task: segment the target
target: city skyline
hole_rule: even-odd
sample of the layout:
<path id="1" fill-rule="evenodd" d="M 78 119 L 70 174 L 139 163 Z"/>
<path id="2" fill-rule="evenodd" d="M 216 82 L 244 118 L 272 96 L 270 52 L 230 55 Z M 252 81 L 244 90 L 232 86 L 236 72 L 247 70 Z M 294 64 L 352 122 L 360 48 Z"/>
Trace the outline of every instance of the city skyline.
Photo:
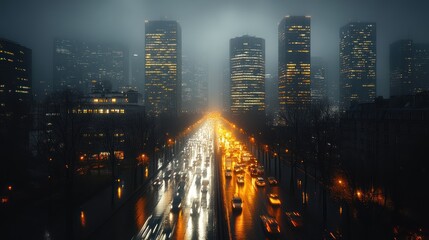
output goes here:
<path id="1" fill-rule="evenodd" d="M 176 3 L 167 0 L 154 2 L 145 1 L 139 2 L 131 0 L 122 4 L 107 2 L 103 8 L 92 11 L 94 3 L 70 4 L 67 13 L 61 4 L 48 4 L 49 0 L 30 4 L 27 10 L 17 13 L 21 19 L 35 18 L 29 26 L 17 21 L 14 26 L 21 29 L 27 29 L 28 34 L 39 31 L 33 41 L 25 37 L 25 32 L 18 32 L 4 25 L 8 21 L 2 21 L 3 37 L 16 41 L 34 50 L 35 65 L 34 78 L 35 92 L 41 92 L 40 83 L 52 82 L 53 77 L 49 66 L 52 61 L 50 53 L 53 39 L 59 36 L 79 36 L 90 39 L 105 38 L 119 40 L 130 46 L 130 52 L 141 52 L 142 48 L 140 43 L 144 41 L 144 19 L 158 19 L 162 16 L 168 16 L 168 19 L 177 20 L 185 30 L 183 51 L 188 55 L 194 55 L 200 59 L 209 53 L 215 60 L 210 64 L 214 68 L 227 58 L 228 39 L 241 34 L 259 35 L 267 40 L 267 73 L 275 74 L 277 66 L 277 23 L 286 15 L 304 14 L 312 16 L 312 55 L 324 58 L 326 62 L 329 80 L 337 83 L 339 78 L 338 51 L 338 29 L 351 20 L 374 21 L 378 24 L 378 57 L 380 64 L 378 64 L 377 95 L 389 96 L 390 79 L 388 58 L 389 54 L 389 44 L 399 39 L 410 38 L 418 42 L 429 42 L 429 37 L 423 30 L 423 19 L 427 17 L 423 12 L 417 1 L 392 1 L 382 17 L 376 13 L 383 8 L 383 1 L 350 2 L 334 1 L 324 4 L 318 1 L 306 1 L 303 5 L 295 2 L 262 4 L 252 0 L 243 8 L 239 8 L 244 1 L 236 0 L 229 4 L 221 1 L 219 5 L 207 0 L 195 5 L 185 0 L 182 4 L 188 8 L 177 8 Z M 210 89 L 210 106 L 220 106 L 220 101 L 216 95 L 220 88 L 221 83 L 217 82 Z M 2 3 L 5 10 L 4 19 L 10 18 L 9 13 L 23 1 Z M 399 20 L 395 16 L 404 14 L 411 12 L 406 20 Z M 105 21 L 107 15 L 116 16 L 114 21 Z M 341 9 L 335 17 L 331 17 L 329 12 Z M 71 20 L 82 27 L 73 27 Z M 194 18 L 202 19 L 195 24 Z M 91 21 L 91 24 L 84 24 L 84 21 Z M 79 19 L 74 18 L 79 11 Z M 37 18 L 40 13 L 45 18 Z M 194 15 L 186 14 L 192 10 Z"/>

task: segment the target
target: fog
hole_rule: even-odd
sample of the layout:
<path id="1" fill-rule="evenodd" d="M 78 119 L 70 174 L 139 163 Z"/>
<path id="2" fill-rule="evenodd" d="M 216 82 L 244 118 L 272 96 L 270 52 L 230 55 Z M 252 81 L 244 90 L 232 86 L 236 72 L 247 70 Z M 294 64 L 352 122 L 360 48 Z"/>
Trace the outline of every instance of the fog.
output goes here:
<path id="1" fill-rule="evenodd" d="M 326 63 L 328 81 L 338 82 L 339 42 L 339 28 L 350 21 L 373 21 L 377 23 L 377 51 L 378 55 L 377 78 L 377 95 L 389 96 L 389 43 L 402 38 L 411 38 L 417 42 L 429 42 L 428 24 L 429 20 L 429 1 L 419 0 L 242 0 L 219 1 L 197 0 L 42 0 L 0 0 L 0 36 L 15 41 L 33 49 L 33 70 L 34 88 L 38 91 L 45 86 L 38 85 L 40 81 L 52 82 L 52 53 L 54 37 L 67 37 L 76 39 L 123 42 L 129 46 L 130 52 L 142 52 L 144 45 L 144 20 L 170 19 L 178 21 L 182 28 L 183 53 L 208 63 L 210 67 L 210 102 L 212 106 L 220 105 L 219 95 L 222 77 L 221 69 L 228 57 L 229 39 L 246 34 L 264 38 L 266 42 L 266 73 L 277 74 L 277 24 L 284 15 L 312 15 L 312 56 L 322 57 Z"/>

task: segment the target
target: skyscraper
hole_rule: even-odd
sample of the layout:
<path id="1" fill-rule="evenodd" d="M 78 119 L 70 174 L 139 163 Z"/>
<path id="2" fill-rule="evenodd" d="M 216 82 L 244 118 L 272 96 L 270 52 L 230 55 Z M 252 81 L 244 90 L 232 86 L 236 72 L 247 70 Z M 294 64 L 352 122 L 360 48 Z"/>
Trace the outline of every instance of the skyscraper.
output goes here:
<path id="1" fill-rule="evenodd" d="M 185 112 L 199 112 L 199 113 L 207 111 L 208 105 L 208 72 L 207 65 L 198 61 L 191 57 L 183 56 L 182 59 L 183 63 L 182 64 L 182 111 Z"/>
<path id="2" fill-rule="evenodd" d="M 32 95 L 32 52 L 30 49 L 8 40 L 0 38 L 0 115 L 7 114 L 11 112 L 22 111 L 27 112 L 31 103 Z"/>
<path id="3" fill-rule="evenodd" d="M 181 29 L 179 24 L 175 21 L 160 20 L 158 21 L 145 21 L 145 104 L 148 115 L 153 116 L 158 116 L 162 114 L 173 115 L 177 115 L 181 110 L 181 100 L 182 60 L 181 37 Z"/>
<path id="4" fill-rule="evenodd" d="M 65 88 L 69 88 L 78 90 L 84 93 L 98 92 L 107 89 L 117 91 L 129 85 L 128 78 L 128 52 L 124 47 L 114 44 L 110 44 L 64 39 L 55 39 L 54 44 L 54 90 L 61 90 Z"/>
<path id="5" fill-rule="evenodd" d="M 310 74 L 311 70 L 311 55 L 310 51 L 311 23 L 311 17 L 307 16 L 287 16 L 283 18 L 278 27 L 279 55 L 278 65 L 279 85 L 279 102 L 280 112 L 284 112 L 293 107 L 304 108 L 310 105 L 311 101 L 311 91 L 310 84 L 311 78 Z"/>
<path id="6" fill-rule="evenodd" d="M 0 143 L 0 151 L 3 155 L 0 159 L 0 182 L 9 182 L 13 179 L 19 179 L 26 175 L 25 167 L 28 160 L 29 134 L 31 125 L 30 110 L 32 99 L 32 51 L 29 49 L 14 42 L 0 38 Z"/>
<path id="7" fill-rule="evenodd" d="M 415 83 L 416 87 L 415 92 L 416 93 L 424 91 L 429 91 L 429 44 L 419 43 L 414 45 L 414 69 Z"/>
<path id="8" fill-rule="evenodd" d="M 322 100 L 328 97 L 327 92 L 326 71 L 324 64 L 321 58 L 312 58 L 311 69 L 311 94 L 312 102 L 317 102 Z"/>
<path id="9" fill-rule="evenodd" d="M 413 93 L 415 88 L 414 73 L 413 69 L 414 67 L 414 56 L 413 41 L 408 39 L 406 40 L 400 40 L 395 42 L 390 45 L 390 96 L 408 95 Z"/>
<path id="10" fill-rule="evenodd" d="M 350 106 L 352 102 L 360 103 L 371 102 L 375 99 L 376 93 L 376 23 L 351 22 L 340 29 L 340 106 L 342 110 L 347 110 Z"/>
<path id="11" fill-rule="evenodd" d="M 230 40 L 230 93 L 231 97 L 230 108 L 232 113 L 236 115 L 242 113 L 264 113 L 265 109 L 265 39 L 245 35 L 241 37 L 237 37 Z"/>

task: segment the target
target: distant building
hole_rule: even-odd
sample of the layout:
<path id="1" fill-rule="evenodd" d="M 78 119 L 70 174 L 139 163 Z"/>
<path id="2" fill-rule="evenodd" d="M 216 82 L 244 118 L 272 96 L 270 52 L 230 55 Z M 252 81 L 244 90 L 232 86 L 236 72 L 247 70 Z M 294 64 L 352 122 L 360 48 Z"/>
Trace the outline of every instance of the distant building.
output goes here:
<path id="1" fill-rule="evenodd" d="M 311 36 L 311 17 L 307 16 L 287 16 L 283 18 L 278 27 L 279 55 L 278 65 L 279 87 L 279 102 L 280 112 L 284 112 L 293 107 L 304 108 L 310 105 L 311 101 L 311 89 L 310 85 L 311 77 L 310 73 L 311 71 L 311 46 L 310 42 Z"/>
<path id="2" fill-rule="evenodd" d="M 54 39 L 54 67 L 53 71 L 54 81 L 53 85 L 56 92 L 67 88 L 74 89 L 86 94 L 103 91 L 117 91 L 129 85 L 128 70 L 128 52 L 124 47 L 112 44 L 99 43 L 65 39 Z"/>
<path id="3" fill-rule="evenodd" d="M 31 127 L 30 110 L 32 103 L 32 50 L 12 41 L 0 38 L 0 143 L 0 151 L 2 154 L 0 161 L 0 188 L 5 181 L 13 179 L 18 179 L 22 177 L 18 172 L 24 173 L 28 157 L 26 154 L 28 150 L 29 140 L 29 132 Z"/>
<path id="4" fill-rule="evenodd" d="M 415 44 L 410 38 L 405 40 L 400 40 L 395 42 L 390 45 L 390 96 L 395 96 L 410 95 L 429 90 L 429 44 Z"/>
<path id="5" fill-rule="evenodd" d="M 241 37 L 237 37 L 230 40 L 230 97 L 231 95 L 230 109 L 231 113 L 235 115 L 242 113 L 247 113 L 251 112 L 264 114 L 265 108 L 265 39 L 245 35 Z"/>
<path id="6" fill-rule="evenodd" d="M 182 80 L 182 56 L 181 29 L 179 24 L 175 21 L 165 21 L 146 21 L 145 26 L 145 104 L 148 115 L 156 117 L 162 114 L 172 115 L 176 115 L 180 113 L 182 96 L 181 90 Z"/>
<path id="7" fill-rule="evenodd" d="M 415 92 L 418 93 L 418 92 L 429 91 L 429 44 L 420 44 L 416 43 L 415 45 L 414 43 L 414 72 L 416 88 Z"/>
<path id="8" fill-rule="evenodd" d="M 208 107 L 208 69 L 206 65 L 202 63 L 200 63 L 189 57 L 183 56 L 182 77 L 182 112 L 197 112 L 199 113 L 207 111 Z"/>
<path id="9" fill-rule="evenodd" d="M 347 110 L 352 103 L 362 103 L 373 102 L 376 95 L 376 59 L 377 55 L 376 50 L 376 23 L 351 22 L 340 29 L 340 108 L 343 110 Z"/>
<path id="10" fill-rule="evenodd" d="M 328 97 L 327 93 L 327 89 L 326 72 L 325 66 L 321 58 L 312 58 L 311 69 L 311 94 L 312 102 L 318 102 Z"/>
<path id="11" fill-rule="evenodd" d="M 129 57 L 131 58 L 130 62 L 131 67 L 130 72 L 131 76 L 130 81 L 131 79 L 131 86 L 132 86 L 134 90 L 136 90 L 141 93 L 144 93 L 144 67 L 145 69 L 144 60 L 144 55 L 142 54 L 134 53 Z"/>

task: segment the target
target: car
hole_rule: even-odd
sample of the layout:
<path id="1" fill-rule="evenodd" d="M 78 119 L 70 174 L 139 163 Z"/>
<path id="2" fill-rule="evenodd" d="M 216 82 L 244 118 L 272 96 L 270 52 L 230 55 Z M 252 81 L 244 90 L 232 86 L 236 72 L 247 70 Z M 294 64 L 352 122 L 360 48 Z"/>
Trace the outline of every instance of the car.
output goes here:
<path id="1" fill-rule="evenodd" d="M 225 176 L 229 178 L 230 177 L 232 177 L 232 172 L 230 168 L 227 168 L 225 172 Z"/>
<path id="2" fill-rule="evenodd" d="M 234 172 L 236 173 L 240 173 L 244 171 L 244 169 L 238 164 L 234 166 Z"/>
<path id="3" fill-rule="evenodd" d="M 301 228 L 303 224 L 302 217 L 300 213 L 295 211 L 291 212 L 285 212 L 289 225 L 293 227 L 294 228 Z"/>
<path id="4" fill-rule="evenodd" d="M 208 191 L 208 186 L 207 185 L 203 185 L 201 189 L 202 194 L 203 193 L 207 193 Z"/>
<path id="5" fill-rule="evenodd" d="M 162 180 L 158 178 L 154 180 L 152 184 L 154 187 L 158 187 L 162 185 Z"/>
<path id="6" fill-rule="evenodd" d="M 201 177 L 202 179 L 201 175 L 196 175 L 195 182 L 198 186 L 199 185 L 201 184 Z"/>
<path id="7" fill-rule="evenodd" d="M 256 181 L 255 182 L 256 186 L 260 187 L 264 187 L 266 185 L 265 181 L 262 177 L 258 177 Z"/>
<path id="8" fill-rule="evenodd" d="M 238 174 L 236 180 L 238 184 L 244 184 L 245 180 L 243 175 L 241 173 L 239 176 Z"/>
<path id="9" fill-rule="evenodd" d="M 243 200 L 238 195 L 234 195 L 232 201 L 232 209 L 236 211 L 241 211 L 243 206 Z"/>
<path id="10" fill-rule="evenodd" d="M 259 175 L 259 173 L 256 168 L 251 168 L 250 173 L 251 171 L 251 176 L 254 177 L 258 177 Z"/>
<path id="11" fill-rule="evenodd" d="M 274 206 L 280 206 L 281 204 L 281 202 L 278 195 L 276 194 L 270 193 L 272 194 L 268 194 L 268 199 L 270 204 Z"/>
<path id="12" fill-rule="evenodd" d="M 270 185 L 277 185 L 278 183 L 278 181 L 273 177 L 268 177 L 267 179 Z"/>
<path id="13" fill-rule="evenodd" d="M 203 176 L 207 176 L 207 170 L 205 167 L 202 172 Z"/>
<path id="14" fill-rule="evenodd" d="M 191 206 L 190 213 L 191 216 L 195 216 L 199 215 L 201 208 L 200 203 L 198 199 L 194 199 Z"/>
<path id="15" fill-rule="evenodd" d="M 177 212 L 181 210 L 182 206 L 182 198 L 180 196 L 176 195 L 173 199 L 173 201 L 171 203 L 171 211 L 173 212 Z"/>
<path id="16" fill-rule="evenodd" d="M 166 218 L 163 225 L 163 230 L 161 239 L 172 239 L 173 231 L 174 233 L 175 224 L 168 218 Z"/>
<path id="17" fill-rule="evenodd" d="M 280 227 L 277 221 L 274 217 L 267 215 L 261 215 L 260 217 L 262 225 L 263 228 L 266 233 L 270 235 L 276 235 L 280 234 Z"/>
<path id="18" fill-rule="evenodd" d="M 139 235 L 139 239 L 156 239 L 161 232 L 161 230 L 162 216 L 157 216 L 151 215 L 146 221 L 142 228 L 142 229 L 138 235 Z"/>
<path id="19" fill-rule="evenodd" d="M 169 179 L 171 177 L 172 171 L 173 170 L 166 170 L 168 171 L 164 172 L 164 177 L 163 178 L 165 179 Z"/>

